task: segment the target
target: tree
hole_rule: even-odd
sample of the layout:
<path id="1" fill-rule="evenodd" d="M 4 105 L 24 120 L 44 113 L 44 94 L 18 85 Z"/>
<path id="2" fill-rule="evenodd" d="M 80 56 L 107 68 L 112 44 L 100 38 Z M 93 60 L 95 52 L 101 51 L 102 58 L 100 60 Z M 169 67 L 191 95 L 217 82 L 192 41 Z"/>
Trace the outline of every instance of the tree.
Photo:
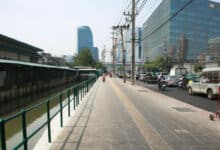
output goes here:
<path id="1" fill-rule="evenodd" d="M 144 67 L 149 71 L 168 71 L 171 66 L 171 58 L 169 57 L 163 58 L 165 57 L 157 57 L 155 60 L 151 61 L 149 61 L 145 62 Z"/>
<path id="2" fill-rule="evenodd" d="M 197 63 L 197 64 L 194 65 L 194 71 L 197 72 L 201 72 L 203 68 L 203 66 L 202 65 Z"/>
<path id="3" fill-rule="evenodd" d="M 91 66 L 95 64 L 95 62 L 89 49 L 86 48 L 84 49 L 77 55 L 75 57 L 73 64 L 75 66 Z"/>

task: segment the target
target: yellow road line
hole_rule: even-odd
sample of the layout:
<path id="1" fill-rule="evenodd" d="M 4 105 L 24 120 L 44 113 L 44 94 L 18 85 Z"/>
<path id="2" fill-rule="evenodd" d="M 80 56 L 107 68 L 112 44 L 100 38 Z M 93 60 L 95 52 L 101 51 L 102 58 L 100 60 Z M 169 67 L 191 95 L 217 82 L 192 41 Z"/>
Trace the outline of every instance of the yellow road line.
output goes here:
<path id="1" fill-rule="evenodd" d="M 138 110 L 131 101 L 121 90 L 114 82 L 113 80 L 108 80 L 112 88 L 123 104 L 124 106 L 127 110 L 135 124 L 145 139 L 145 140 L 149 145 L 151 149 L 156 150 L 171 150 L 174 149 L 170 147 L 170 146 L 160 135 L 152 126 L 144 117 Z M 156 117 L 155 119 L 157 119 Z"/>

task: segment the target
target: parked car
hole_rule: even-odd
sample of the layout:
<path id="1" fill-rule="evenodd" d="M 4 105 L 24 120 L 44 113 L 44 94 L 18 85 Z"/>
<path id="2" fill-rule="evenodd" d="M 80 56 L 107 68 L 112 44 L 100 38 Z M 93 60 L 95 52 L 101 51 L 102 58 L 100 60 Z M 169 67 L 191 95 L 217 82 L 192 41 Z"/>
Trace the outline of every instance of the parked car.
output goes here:
<path id="1" fill-rule="evenodd" d="M 136 76 L 136 80 L 139 80 L 140 74 L 141 73 L 137 73 Z"/>
<path id="2" fill-rule="evenodd" d="M 201 78 L 200 78 L 199 82 L 194 82 L 196 81 L 189 82 L 188 86 L 188 93 L 191 95 L 195 93 L 197 93 L 206 94 L 207 96 L 210 100 L 214 98 L 219 94 L 220 80 L 220 67 L 216 67 L 214 68 L 209 68 L 203 69 Z"/>
<path id="3" fill-rule="evenodd" d="M 176 76 L 165 75 L 165 81 L 167 82 L 167 86 L 174 86 L 172 87 L 177 86 L 177 80 Z"/>
<path id="4" fill-rule="evenodd" d="M 126 73 L 126 77 L 129 78 L 131 78 L 131 74 L 130 73 Z"/>
<path id="5" fill-rule="evenodd" d="M 157 83 L 157 78 L 156 74 L 152 72 L 148 72 L 146 75 L 145 79 L 147 83 Z"/>
<path id="6" fill-rule="evenodd" d="M 141 81 L 145 81 L 146 74 L 140 74 L 139 79 Z"/>
<path id="7" fill-rule="evenodd" d="M 123 74 L 120 72 L 118 72 L 117 75 L 119 78 L 123 78 Z"/>

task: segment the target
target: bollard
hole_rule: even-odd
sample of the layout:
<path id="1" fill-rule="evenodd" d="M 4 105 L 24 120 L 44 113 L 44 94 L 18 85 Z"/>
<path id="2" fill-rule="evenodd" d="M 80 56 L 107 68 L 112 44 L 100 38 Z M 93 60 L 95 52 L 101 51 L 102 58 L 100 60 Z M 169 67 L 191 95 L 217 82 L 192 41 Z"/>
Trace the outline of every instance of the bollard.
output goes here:
<path id="1" fill-rule="evenodd" d="M 47 118 L 48 132 L 48 140 L 50 144 L 51 142 L 51 131 L 50 118 L 50 104 L 48 99 L 46 103 L 47 113 Z"/>
<path id="2" fill-rule="evenodd" d="M 70 89 L 68 89 L 68 117 L 70 117 Z"/>
<path id="3" fill-rule="evenodd" d="M 6 143 L 5 130 L 5 121 L 2 119 L 0 119 L 0 130 L 1 136 L 0 134 L 1 138 L 1 150 L 6 150 Z"/>
<path id="4" fill-rule="evenodd" d="M 27 134 L 26 121 L 26 113 L 23 109 L 22 111 L 22 128 L 23 136 L 24 146 L 24 150 L 27 150 L 28 149 L 27 144 Z"/>
<path id="5" fill-rule="evenodd" d="M 60 106 L 60 126 L 63 127 L 63 114 L 62 101 L 62 91 L 60 94 L 60 100 L 59 98 Z"/>

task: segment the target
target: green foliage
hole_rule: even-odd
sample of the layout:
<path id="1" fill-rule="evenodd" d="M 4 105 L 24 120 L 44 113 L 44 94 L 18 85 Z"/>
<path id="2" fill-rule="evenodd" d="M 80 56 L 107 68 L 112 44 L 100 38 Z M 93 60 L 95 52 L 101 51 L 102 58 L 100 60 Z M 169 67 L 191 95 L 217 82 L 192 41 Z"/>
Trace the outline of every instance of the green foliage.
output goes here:
<path id="1" fill-rule="evenodd" d="M 200 64 L 195 64 L 194 67 L 194 71 L 197 72 L 201 72 L 203 68 L 204 67 Z"/>
<path id="2" fill-rule="evenodd" d="M 86 48 L 84 49 L 77 55 L 75 57 L 73 64 L 75 66 L 91 66 L 95 64 L 95 62 L 89 49 Z"/>
<path id="3" fill-rule="evenodd" d="M 144 66 L 147 71 L 167 71 L 171 66 L 171 58 L 169 57 L 166 58 L 162 57 L 157 57 L 155 60 L 151 61 L 149 61 L 145 62 Z"/>
<path id="4" fill-rule="evenodd" d="M 123 71 L 123 67 L 121 66 L 120 65 L 117 69 L 117 71 Z"/>
<path id="5" fill-rule="evenodd" d="M 97 69 L 102 69 L 104 66 L 105 65 L 101 62 L 95 62 L 93 66 L 94 67 Z"/>
<path id="6" fill-rule="evenodd" d="M 79 66 L 83 66 L 92 67 L 97 69 L 101 69 L 102 71 L 106 71 L 106 69 L 105 65 L 101 62 L 96 62 L 93 58 L 91 53 L 89 49 L 86 48 L 82 50 L 79 54 L 75 56 L 74 61 L 74 62 L 66 64 L 70 67 Z"/>

